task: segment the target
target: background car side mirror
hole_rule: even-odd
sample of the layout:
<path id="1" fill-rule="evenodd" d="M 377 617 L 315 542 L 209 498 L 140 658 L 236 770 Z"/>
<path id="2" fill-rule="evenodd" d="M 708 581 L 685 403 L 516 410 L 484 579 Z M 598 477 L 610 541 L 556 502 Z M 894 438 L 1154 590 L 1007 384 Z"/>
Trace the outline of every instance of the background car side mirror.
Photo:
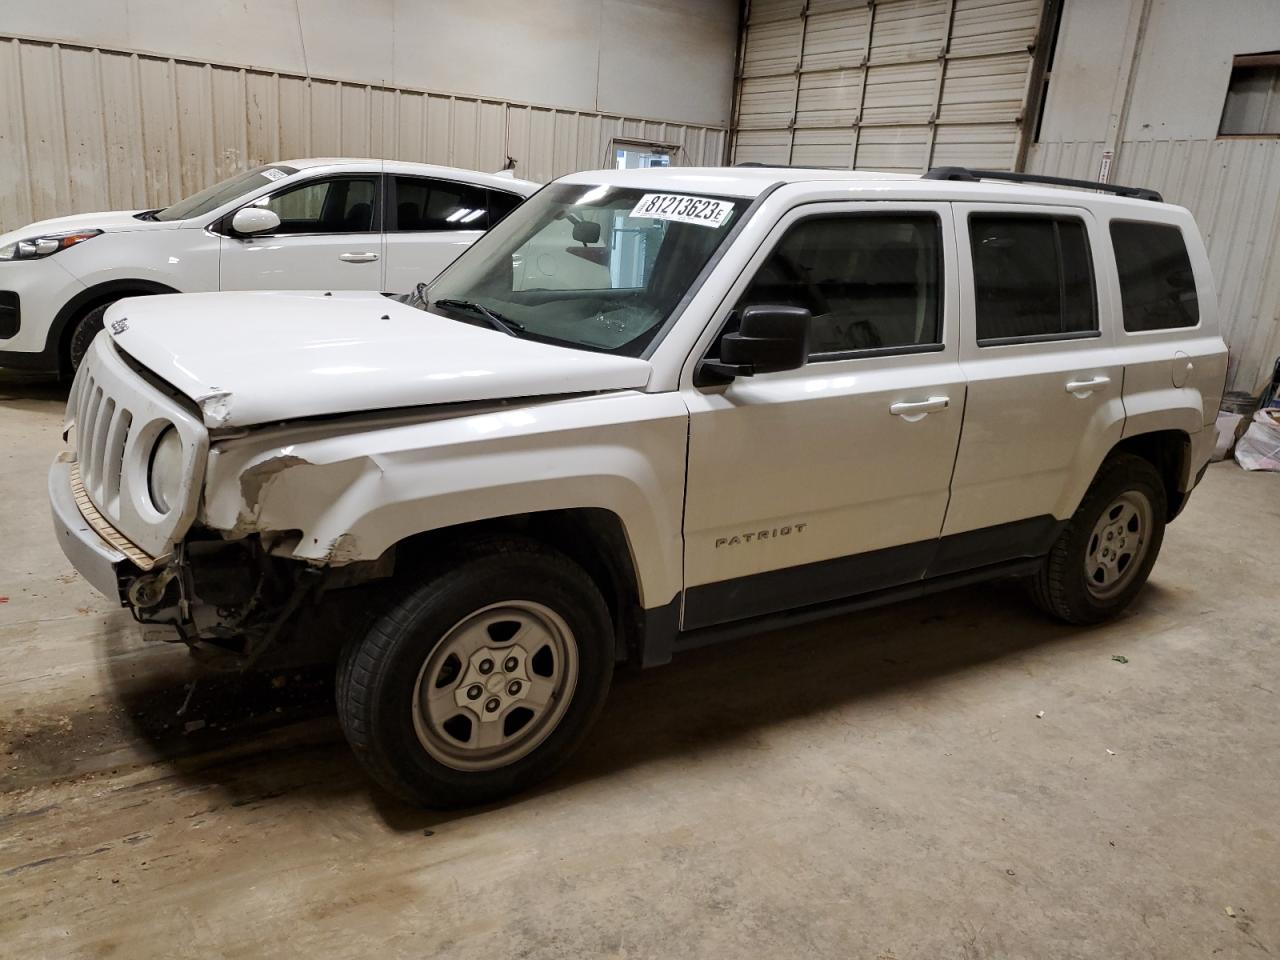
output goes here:
<path id="1" fill-rule="evenodd" d="M 231 222 L 232 229 L 239 234 L 250 235 L 273 231 L 280 227 L 281 221 L 279 216 L 274 212 L 266 208 L 249 206 L 242 208 L 235 213 Z"/>
<path id="2" fill-rule="evenodd" d="M 706 360 L 699 368 L 713 375 L 714 379 L 704 378 L 705 382 L 724 382 L 735 377 L 775 372 L 800 368 L 807 362 L 811 315 L 809 310 L 801 307 L 776 305 L 749 306 L 743 310 L 738 331 L 725 334 L 721 339 L 720 360 Z"/>

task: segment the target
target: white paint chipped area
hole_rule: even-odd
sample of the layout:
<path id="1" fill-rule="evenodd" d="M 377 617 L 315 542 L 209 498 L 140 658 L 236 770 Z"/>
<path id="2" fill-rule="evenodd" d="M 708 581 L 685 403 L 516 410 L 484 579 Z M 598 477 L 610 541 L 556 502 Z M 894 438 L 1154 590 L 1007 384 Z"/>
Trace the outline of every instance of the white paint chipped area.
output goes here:
<path id="1" fill-rule="evenodd" d="M 1045 623 L 1003 585 L 968 590 L 692 654 L 659 671 L 619 678 L 601 724 L 577 760 L 542 790 L 498 807 L 440 815 L 411 810 L 376 793 L 354 765 L 326 705 L 325 674 L 312 671 L 216 682 L 195 692 L 187 715 L 176 717 L 191 670 L 182 650 L 142 643 L 135 626 L 70 572 L 47 528 L 43 473 L 60 445 L 58 391 L 0 380 L 0 531 L 0 848 L 0 955 L 26 958 L 637 957 L 1252 957 L 1280 952 L 1280 725 L 1274 546 L 1280 542 L 1280 478 L 1217 464 L 1169 536 L 1149 592 L 1124 620 L 1086 631 Z"/>

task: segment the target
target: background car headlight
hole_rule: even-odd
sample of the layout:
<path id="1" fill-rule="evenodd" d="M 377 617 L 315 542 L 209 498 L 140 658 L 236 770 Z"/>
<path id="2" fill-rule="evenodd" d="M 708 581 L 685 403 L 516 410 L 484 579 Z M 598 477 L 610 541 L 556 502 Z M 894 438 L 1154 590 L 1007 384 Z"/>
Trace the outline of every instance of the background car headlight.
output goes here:
<path id="1" fill-rule="evenodd" d="M 151 499 L 156 509 L 161 513 L 168 513 L 171 508 L 178 504 L 183 478 L 183 444 L 176 428 L 170 426 L 159 437 L 152 451 L 148 482 Z"/>
<path id="2" fill-rule="evenodd" d="M 54 233 L 23 239 L 0 247 L 0 261 L 27 260 L 41 259 L 100 235 L 103 231 L 95 229 Z"/>

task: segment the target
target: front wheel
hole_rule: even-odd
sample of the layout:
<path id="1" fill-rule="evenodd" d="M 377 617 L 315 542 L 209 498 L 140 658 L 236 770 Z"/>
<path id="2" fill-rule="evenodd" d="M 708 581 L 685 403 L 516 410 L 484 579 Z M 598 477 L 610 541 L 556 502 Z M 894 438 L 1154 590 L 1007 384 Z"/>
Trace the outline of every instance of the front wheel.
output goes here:
<path id="1" fill-rule="evenodd" d="M 1167 498 L 1162 478 L 1148 460 L 1122 453 L 1107 460 L 1030 585 L 1033 599 L 1046 613 L 1073 624 L 1098 623 L 1115 615 L 1130 603 L 1145 583 L 1162 544 L 1167 514 Z"/>
<path id="2" fill-rule="evenodd" d="M 84 359 L 93 340 L 104 327 L 104 315 L 113 303 L 107 303 L 96 307 L 82 315 L 75 323 L 67 348 L 67 358 L 72 374 L 76 371 Z"/>
<path id="3" fill-rule="evenodd" d="M 534 542 L 510 539 L 474 545 L 446 566 L 394 597 L 366 634 L 346 646 L 339 664 L 337 695 L 339 720 L 359 761 L 380 784 L 404 799 L 427 806 L 444 807 L 482 803 L 528 787 L 552 773 L 583 740 L 607 696 L 614 660 L 614 639 L 607 607 L 591 578 L 567 557 Z"/>

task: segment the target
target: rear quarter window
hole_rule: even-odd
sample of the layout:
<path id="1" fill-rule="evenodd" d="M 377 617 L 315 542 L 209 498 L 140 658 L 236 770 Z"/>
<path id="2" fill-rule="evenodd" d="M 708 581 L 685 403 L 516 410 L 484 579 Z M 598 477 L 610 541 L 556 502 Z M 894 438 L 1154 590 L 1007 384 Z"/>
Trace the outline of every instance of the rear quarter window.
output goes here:
<path id="1" fill-rule="evenodd" d="M 1199 324 L 1198 297 L 1190 260 L 1181 230 L 1173 225 L 1134 221 L 1111 221 L 1110 234 L 1116 258 L 1126 333 L 1192 327 Z"/>

